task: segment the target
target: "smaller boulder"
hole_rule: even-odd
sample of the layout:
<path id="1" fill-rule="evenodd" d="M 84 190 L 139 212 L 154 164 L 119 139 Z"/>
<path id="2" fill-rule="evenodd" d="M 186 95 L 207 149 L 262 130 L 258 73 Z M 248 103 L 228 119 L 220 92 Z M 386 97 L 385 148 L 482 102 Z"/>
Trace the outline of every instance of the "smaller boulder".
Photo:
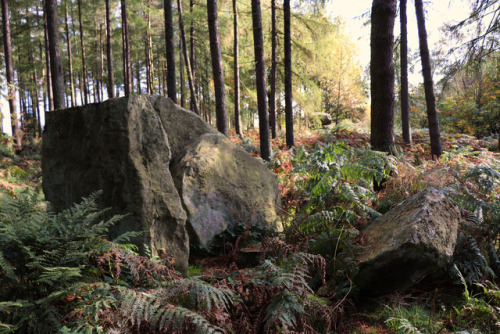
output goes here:
<path id="1" fill-rule="evenodd" d="M 276 179 L 263 163 L 232 144 L 230 140 L 218 133 L 214 134 L 208 133 L 203 135 L 190 146 L 186 150 L 181 160 L 172 167 L 174 178 L 188 216 L 188 220 L 191 243 L 198 246 L 206 247 L 211 245 L 215 236 L 233 227 L 239 223 L 246 223 L 251 219 L 252 226 L 256 224 L 273 230 L 282 231 L 281 222 L 276 212 L 276 208 L 279 204 L 279 191 Z"/>
<path id="2" fill-rule="evenodd" d="M 442 192 L 433 188 L 429 188 L 408 199 L 369 225 L 362 233 L 363 247 L 359 250 L 356 258 L 359 265 L 359 271 L 355 279 L 357 285 L 363 294 L 371 296 L 386 294 L 401 289 L 410 287 L 419 282 L 426 277 L 449 265 L 454 253 L 461 217 L 458 205 L 450 199 Z"/>

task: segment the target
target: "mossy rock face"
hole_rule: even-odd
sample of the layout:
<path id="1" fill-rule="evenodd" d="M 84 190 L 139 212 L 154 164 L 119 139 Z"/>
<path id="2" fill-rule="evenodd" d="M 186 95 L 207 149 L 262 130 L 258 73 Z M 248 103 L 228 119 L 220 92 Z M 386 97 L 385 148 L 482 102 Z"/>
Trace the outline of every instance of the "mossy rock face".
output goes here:
<path id="1" fill-rule="evenodd" d="M 225 136 L 218 134 L 206 134 L 202 136 L 188 148 L 182 159 L 173 168 L 175 181 L 180 191 L 184 206 L 187 212 L 190 229 L 190 243 L 206 247 L 212 243 L 214 237 L 239 223 L 247 223 L 250 219 L 252 225 L 258 224 L 267 228 L 278 231 L 282 230 L 281 222 L 276 213 L 276 209 L 279 204 L 279 191 L 276 179 L 263 163 L 232 144 Z"/>
<path id="2" fill-rule="evenodd" d="M 187 273 L 189 250 L 189 223 L 198 231 L 221 232 L 236 222 L 245 222 L 252 217 L 252 224 L 266 224 L 279 230 L 280 225 L 275 211 L 279 194 L 276 178 L 261 162 L 235 147 L 227 138 L 221 135 L 200 117 L 187 109 L 181 108 L 165 97 L 142 95 L 108 100 L 102 103 L 62 110 L 53 111 L 46 114 L 46 124 L 43 140 L 43 152 L 42 167 L 44 194 L 56 212 L 61 211 L 97 191 L 102 190 L 101 208 L 111 208 L 110 214 L 129 214 L 109 232 L 111 239 L 127 231 L 143 231 L 142 235 L 133 241 L 138 246 L 148 245 L 154 254 L 159 254 L 162 250 L 175 257 L 177 270 Z M 171 173 L 173 164 L 179 167 L 174 171 L 182 176 L 177 188 Z M 206 232 L 193 233 L 195 244 L 199 234 L 206 245 L 211 238 Z M 214 226 L 214 222 L 222 223 Z"/>
<path id="3" fill-rule="evenodd" d="M 373 222 L 362 233 L 363 247 L 359 250 L 356 257 L 359 264 L 359 271 L 355 280 L 362 293 L 369 295 L 381 295 L 412 286 L 431 274 L 448 266 L 454 253 L 461 217 L 458 205 L 439 191 L 433 188 L 429 188 L 410 198 Z"/>

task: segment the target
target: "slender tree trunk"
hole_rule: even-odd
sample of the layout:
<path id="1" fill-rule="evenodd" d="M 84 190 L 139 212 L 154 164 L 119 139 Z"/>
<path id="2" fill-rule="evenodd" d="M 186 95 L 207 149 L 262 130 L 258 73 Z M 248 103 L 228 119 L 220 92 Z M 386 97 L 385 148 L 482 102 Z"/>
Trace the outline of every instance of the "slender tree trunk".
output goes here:
<path id="1" fill-rule="evenodd" d="M 107 61 L 108 83 L 107 88 L 108 94 L 108 98 L 112 98 L 115 96 L 114 91 L 114 74 L 113 63 L 112 40 L 112 31 L 110 15 L 110 0 L 106 0 L 106 25 L 107 37 L 106 35 L 107 43 Z"/>
<path id="2" fill-rule="evenodd" d="M 401 74 L 401 119 L 403 139 L 406 145 L 411 145 L 411 132 L 409 118 L 409 100 L 408 77 L 408 51 L 407 28 L 407 0 L 400 0 L 400 16 L 401 44 L 400 48 Z"/>
<path id="3" fill-rule="evenodd" d="M 276 122 L 277 124 L 276 105 L 276 90 L 277 68 L 276 50 L 277 48 L 277 38 L 276 15 L 276 0 L 271 0 L 271 19 L 272 23 L 271 38 L 272 49 L 271 56 L 271 63 L 270 84 L 269 103 L 269 114 L 271 133 L 271 138 L 276 138 L 277 134 L 277 129 Z"/>
<path id="4" fill-rule="evenodd" d="M 194 83 L 189 56 L 188 55 L 186 38 L 183 20 L 182 4 L 181 0 L 177 0 L 178 8 L 179 19 L 179 23 L 181 42 L 181 48 L 184 58 L 184 62 L 186 65 L 186 69 L 188 77 L 188 81 L 191 97 L 190 104 L 192 109 L 195 113 L 199 115 L 199 110 L 197 105 L 195 89 Z M 181 71 L 182 74 L 182 68 Z M 182 64 L 182 59 L 181 62 Z"/>
<path id="5" fill-rule="evenodd" d="M 13 66 L 12 49 L 8 5 L 8 0 L 1 0 L 3 37 L 6 71 L 8 90 L 8 97 L 11 120 L 12 135 L 15 139 L 16 147 L 19 151 L 22 147 L 22 137 L 18 121 L 15 99 L 16 97 L 15 92 L 14 73 Z"/>
<path id="6" fill-rule="evenodd" d="M 240 99 L 240 84 L 239 61 L 239 40 L 238 23 L 238 19 L 237 0 L 233 0 L 233 15 L 234 25 L 233 23 L 234 31 L 234 102 L 235 108 L 234 112 L 235 122 L 235 131 L 238 136 L 242 137 L 243 135 L 241 127 L 241 122 Z"/>
<path id="7" fill-rule="evenodd" d="M 430 55 L 427 40 L 427 33 L 426 31 L 422 0 L 415 0 L 415 4 L 417 20 L 417 24 L 419 33 L 419 40 L 422 70 L 424 81 L 424 87 L 426 100 L 427 112 L 429 127 L 431 146 L 431 155 L 438 157 L 442 154 L 439 125 L 437 114 L 436 105 L 433 82 L 431 70 Z"/>
<path id="8" fill-rule="evenodd" d="M 271 153 L 271 147 L 269 131 L 269 123 L 267 107 L 267 100 L 266 77 L 265 71 L 263 39 L 262 29 L 261 6 L 260 0 L 252 0 L 252 17 L 253 27 L 254 45 L 256 74 L 256 81 L 258 105 L 259 121 L 260 147 L 260 154 L 262 159 L 269 160 Z"/>
<path id="9" fill-rule="evenodd" d="M 100 77 L 99 75 L 100 83 L 100 92 L 99 90 L 100 100 L 103 101 L 104 99 L 104 88 L 103 90 L 104 82 L 104 55 L 103 38 L 102 40 L 103 32 L 103 25 L 102 23 L 100 24 L 99 41 L 100 62 Z"/>
<path id="10" fill-rule="evenodd" d="M 55 109 L 61 109 L 65 108 L 64 93 L 64 86 L 63 73 L 60 48 L 59 43 L 58 18 L 57 17 L 57 0 L 46 0 L 46 15 L 50 52 L 50 56 L 52 79 L 53 100 Z"/>
<path id="11" fill-rule="evenodd" d="M 65 26 L 67 43 L 67 47 L 69 66 L 69 77 L 71 93 L 70 98 L 71 96 L 71 106 L 75 106 L 76 101 L 75 100 L 75 92 L 73 74 L 72 53 L 71 46 L 71 42 L 69 26 L 69 14 L 67 0 L 65 2 Z"/>
<path id="12" fill-rule="evenodd" d="M 201 113 L 198 107 L 197 101 L 198 99 L 198 86 L 196 82 L 196 58 L 195 37 L 194 20 L 191 20 L 190 29 L 190 64 L 192 80 L 195 92 L 194 97 L 192 95 L 191 102 L 191 110 L 198 109 L 198 114 Z M 190 13 L 193 14 L 194 8 L 194 0 L 190 0 Z"/>
<path id="13" fill-rule="evenodd" d="M 288 148 L 296 147 L 295 146 L 293 124 L 293 108 L 292 104 L 293 100 L 292 95 L 292 65 L 291 42 L 291 17 L 290 0 L 284 0 L 284 61 L 285 83 L 285 113 L 286 135 L 286 144 Z"/>
<path id="14" fill-rule="evenodd" d="M 82 62 L 82 74 L 84 103 L 86 106 L 89 102 L 89 97 L 87 77 L 86 56 L 84 39 L 83 32 L 83 27 L 81 11 L 81 0 L 78 0 L 77 5 L 78 3 L 78 15 L 80 35 L 81 52 Z"/>
<path id="15" fill-rule="evenodd" d="M 217 0 L 207 0 L 207 11 L 210 46 L 212 65 L 214 83 L 216 107 L 216 117 L 217 129 L 226 136 L 228 136 L 228 124 L 226 108 L 226 101 L 224 79 L 220 44 L 218 26 Z"/>
<path id="16" fill-rule="evenodd" d="M 373 150 L 389 152 L 393 152 L 394 146 L 393 132 L 394 112 L 394 77 L 393 48 L 394 38 L 393 34 L 396 12 L 396 0 L 374 0 L 372 5 L 371 46 L 371 62 L 370 66 L 371 84 L 371 145 Z"/>
<path id="17" fill-rule="evenodd" d="M 45 50 L 46 66 L 47 76 L 46 74 L 47 80 L 47 92 L 48 106 L 48 110 L 54 110 L 53 98 L 52 83 L 52 74 L 50 62 L 50 45 L 48 37 L 48 29 L 45 9 L 44 12 L 44 30 Z"/>
<path id="18" fill-rule="evenodd" d="M 173 28 L 172 5 L 172 0 L 164 0 L 165 31 L 166 41 L 165 39 L 166 47 L 167 71 L 167 87 L 168 97 L 174 101 L 174 103 L 177 103 L 176 81 L 175 56 L 175 52 L 174 35 Z"/>
<path id="19" fill-rule="evenodd" d="M 179 47 L 178 45 L 179 53 L 179 76 L 180 96 L 180 106 L 185 109 L 185 98 L 184 85 L 185 87 L 184 78 L 184 63 L 182 57 L 182 43 L 179 39 Z"/>
<path id="20" fill-rule="evenodd" d="M 154 80 L 153 65 L 152 45 L 151 32 L 151 0 L 148 0 L 147 4 L 146 15 L 146 26 L 147 24 L 146 31 L 145 49 L 146 65 L 146 78 L 147 94 L 153 94 L 153 84 Z"/>
<path id="21" fill-rule="evenodd" d="M 131 72 L 130 55 L 129 32 L 128 24 L 127 19 L 127 15 L 126 0 L 121 0 L 122 27 L 123 52 L 123 60 L 124 82 L 124 90 L 125 96 L 129 96 L 132 92 L 132 81 Z"/>

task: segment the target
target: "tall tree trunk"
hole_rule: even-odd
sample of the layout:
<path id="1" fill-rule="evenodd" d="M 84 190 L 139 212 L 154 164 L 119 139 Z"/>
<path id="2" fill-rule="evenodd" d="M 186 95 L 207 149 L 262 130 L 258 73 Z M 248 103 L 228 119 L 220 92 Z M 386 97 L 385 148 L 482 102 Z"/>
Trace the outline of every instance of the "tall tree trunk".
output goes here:
<path id="1" fill-rule="evenodd" d="M 271 18 L 272 22 L 271 39 L 272 46 L 271 59 L 271 69 L 270 78 L 269 109 L 269 114 L 271 133 L 271 138 L 276 138 L 277 134 L 277 129 L 276 122 L 277 124 L 276 109 L 276 90 L 277 68 L 276 52 L 277 46 L 277 38 L 276 15 L 276 0 L 271 0 Z"/>
<path id="2" fill-rule="evenodd" d="M 177 103 L 176 81 L 175 58 L 175 52 L 174 35 L 173 28 L 172 5 L 172 0 L 164 0 L 165 32 L 166 53 L 167 65 L 167 89 L 168 97 L 174 101 L 174 103 Z"/>
<path id="3" fill-rule="evenodd" d="M 125 96 L 129 96 L 132 91 L 132 82 L 131 71 L 130 56 L 129 31 L 127 19 L 127 15 L 126 0 L 121 0 L 122 27 L 123 52 L 123 60 L 124 82 L 124 90 Z"/>
<path id="4" fill-rule="evenodd" d="M 107 63 L 108 81 L 107 88 L 108 94 L 108 98 L 112 98 L 115 96 L 114 91 L 114 74 L 113 63 L 112 40 L 112 30 L 111 23 L 110 4 L 110 0 L 106 0 L 106 25 L 107 37 L 106 35 L 107 43 Z"/>
<path id="5" fill-rule="evenodd" d="M 401 44 L 400 48 L 401 76 L 401 121 L 403 138 L 405 145 L 411 145 L 411 132 L 409 118 L 409 99 L 408 76 L 408 51 L 407 28 L 407 0 L 400 0 L 400 22 Z"/>
<path id="6" fill-rule="evenodd" d="M 190 29 L 190 65 L 193 84 L 195 93 L 191 100 L 191 110 L 198 109 L 198 114 L 202 113 L 199 108 L 197 103 L 198 95 L 198 86 L 196 83 L 196 58 L 195 37 L 194 20 L 191 20 Z M 190 0 L 190 13 L 193 14 L 194 8 L 194 0 Z"/>
<path id="7" fill-rule="evenodd" d="M 235 108 L 234 112 L 235 122 L 235 131 L 238 136 L 242 137 L 243 135 L 241 127 L 241 122 L 240 99 L 240 84 L 239 61 L 239 40 L 238 23 L 238 19 L 237 0 L 233 0 L 233 15 L 234 25 L 233 23 L 234 31 L 234 104 Z"/>
<path id="8" fill-rule="evenodd" d="M 284 61 L 285 83 L 285 114 L 286 136 L 286 144 L 288 148 L 295 147 L 293 126 L 292 85 L 292 66 L 291 43 L 291 17 L 290 0 L 284 0 Z"/>
<path id="9" fill-rule="evenodd" d="M 371 145 L 373 150 L 389 152 L 393 152 L 394 146 L 393 132 L 394 112 L 394 75 L 393 52 L 394 37 L 393 34 L 397 6 L 395 0 L 374 0 L 372 5 L 371 46 L 371 61 L 370 65 L 371 85 Z"/>
<path id="10" fill-rule="evenodd" d="M 99 42 L 100 63 L 100 77 L 99 75 L 100 83 L 100 92 L 99 90 L 100 100 L 103 101 L 104 99 L 103 89 L 104 83 L 104 52 L 102 36 L 103 36 L 103 25 L 104 24 L 100 23 Z"/>
<path id="11" fill-rule="evenodd" d="M 67 0 L 65 2 L 65 26 L 67 43 L 67 47 L 69 66 L 69 77 L 71 93 L 70 98 L 71 96 L 71 106 L 75 106 L 76 101 L 75 100 L 75 92 L 73 74 L 72 53 L 71 46 L 71 42 L 69 26 L 69 14 Z"/>
<path id="12" fill-rule="evenodd" d="M 153 63 L 152 45 L 151 32 L 151 0 L 148 0 L 147 4 L 146 13 L 146 35 L 145 46 L 146 68 L 146 78 L 147 94 L 153 94 L 153 84 L 154 80 Z"/>
<path id="13" fill-rule="evenodd" d="M 217 129 L 226 136 L 228 136 L 228 124 L 226 108 L 226 103 L 224 79 L 220 44 L 218 26 L 217 0 L 207 0 L 207 8 L 208 24 L 211 56 L 213 75 L 215 93 L 216 109 L 216 117 Z"/>
<path id="14" fill-rule="evenodd" d="M 47 91 L 48 109 L 44 109 L 47 110 L 53 110 L 54 108 L 53 102 L 52 81 L 51 77 L 50 58 L 50 51 L 48 36 L 48 31 L 45 10 L 44 13 L 44 31 L 45 53 L 46 68 L 47 86 Z"/>
<path id="15" fill-rule="evenodd" d="M 83 27 L 81 11 L 81 0 L 78 0 L 77 5 L 78 3 L 78 18 L 79 22 L 80 40 L 81 47 L 82 67 L 82 81 L 83 89 L 84 103 L 86 106 L 89 102 L 89 97 L 87 77 L 86 56 L 85 46 L 83 32 Z"/>
<path id="16" fill-rule="evenodd" d="M 16 147 L 19 151 L 22 147 L 22 138 L 17 116 L 16 105 L 15 97 L 16 99 L 14 77 L 12 50 L 9 15 L 8 8 L 8 0 L 1 0 L 2 20 L 4 51 L 6 70 L 8 89 L 8 97 L 11 120 L 12 135 L 15 139 Z"/>
<path id="17" fill-rule="evenodd" d="M 267 107 L 267 100 L 266 77 L 265 71 L 263 39 L 262 29 L 261 6 L 260 0 L 252 0 L 252 18 L 253 26 L 254 46 L 256 73 L 256 81 L 258 105 L 260 144 L 260 154 L 262 159 L 269 160 L 271 153 L 271 147 L 269 131 L 269 123 Z"/>
<path id="18" fill-rule="evenodd" d="M 195 89 L 194 83 L 189 56 L 188 55 L 186 38 L 183 20 L 182 4 L 181 0 L 177 0 L 178 8 L 179 19 L 179 23 L 181 42 L 181 49 L 184 56 L 184 62 L 186 65 L 186 69 L 188 77 L 188 81 L 191 97 L 190 104 L 192 109 L 195 113 L 199 115 L 199 110 L 197 105 Z M 182 74 L 182 68 L 181 71 Z"/>
<path id="19" fill-rule="evenodd" d="M 59 43 L 58 18 L 57 17 L 57 0 L 46 0 L 46 10 L 45 8 L 47 24 L 48 36 L 50 51 L 50 57 L 52 80 L 53 100 L 55 109 L 61 109 L 65 108 L 64 93 L 64 85 L 63 72 L 61 58 L 61 53 Z"/>
<path id="20" fill-rule="evenodd" d="M 184 63 L 182 57 L 182 43 L 179 39 L 179 47 L 178 45 L 179 53 L 179 76 L 180 96 L 180 106 L 185 109 L 185 98 L 184 85 L 185 87 L 184 78 Z"/>
<path id="21" fill-rule="evenodd" d="M 430 57 L 427 39 L 427 33 L 426 31 L 422 0 L 415 0 L 415 4 L 419 37 L 419 42 L 423 77 L 428 119 L 431 145 L 431 155 L 438 157 L 442 154 L 439 125 L 437 114 L 436 105 L 431 68 Z"/>

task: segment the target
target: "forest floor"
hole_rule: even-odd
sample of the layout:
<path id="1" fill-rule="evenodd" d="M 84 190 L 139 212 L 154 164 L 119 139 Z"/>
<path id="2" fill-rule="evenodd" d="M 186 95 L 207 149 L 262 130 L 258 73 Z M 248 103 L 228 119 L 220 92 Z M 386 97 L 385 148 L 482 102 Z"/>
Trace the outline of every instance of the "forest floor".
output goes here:
<path id="1" fill-rule="evenodd" d="M 350 278 L 339 280 L 333 278 L 335 287 L 327 287 L 317 302 L 311 298 L 310 302 L 322 311 L 332 312 L 327 315 L 314 315 L 316 321 L 328 319 L 330 331 L 341 333 L 450 333 L 460 329 L 466 333 L 475 333 L 473 324 L 479 321 L 493 323 L 490 328 L 500 329 L 500 290 L 493 284 L 488 286 L 485 276 L 479 283 L 490 291 L 482 297 L 463 295 L 463 288 L 459 285 L 448 289 L 449 280 L 434 282 L 373 300 L 361 301 L 356 297 Z M 500 172 L 500 154 L 497 147 L 499 141 L 493 137 L 480 139 L 460 134 L 442 134 L 443 154 L 439 159 L 431 159 L 429 137 L 427 131 L 413 131 L 411 147 L 403 145 L 401 138 L 396 136 L 397 151 L 391 176 L 382 191 L 377 192 L 365 204 L 376 210 L 383 205 L 398 203 L 428 187 L 445 188 L 461 182 L 468 171 L 477 166 L 486 166 Z M 286 150 L 283 133 L 271 143 L 275 153 L 269 166 L 277 176 L 282 200 L 282 209 L 285 224 L 292 230 L 278 245 L 289 252 L 311 250 L 306 244 L 320 235 L 314 228 L 298 231 L 304 227 L 295 221 L 303 221 L 304 211 L 313 196 L 308 180 L 312 172 L 298 172 L 306 162 L 311 163 L 314 152 L 330 145 L 344 145 L 346 151 L 357 149 L 361 152 L 369 151 L 369 133 L 353 125 L 329 130 L 299 131 L 295 138 L 297 148 L 293 151 Z M 10 139 L 3 136 L 0 140 L 0 190 L 12 197 L 20 196 L 25 192 L 35 193 L 42 200 L 41 173 L 41 141 L 31 140 L 20 154 L 14 154 Z M 206 259 L 194 264 L 190 269 L 192 275 L 199 275 L 209 282 L 215 277 L 224 277 L 225 287 L 232 287 L 236 293 L 244 294 L 239 289 L 260 280 L 263 271 L 239 269 L 231 262 L 235 253 L 231 252 Z M 258 132 L 254 129 L 241 138 L 231 135 L 232 141 L 254 156 L 258 156 Z M 358 216 L 345 223 L 353 236 L 361 226 L 367 223 L 367 219 Z M 492 192 L 481 197 L 485 201 L 499 201 L 499 190 L 497 182 Z M 317 326 L 299 317 L 299 321 L 309 333 L 322 332 Z M 448 303 L 440 301 L 452 290 L 456 301 Z M 232 328 L 237 328 L 237 321 L 244 323 L 245 319 L 218 319 L 218 321 L 234 321 Z M 278 290 L 274 287 L 261 296 L 269 298 Z M 260 315 L 259 321 L 269 321 L 269 316 Z M 342 202 L 334 205 L 357 205 Z M 323 203 L 322 210 L 328 210 L 327 205 Z M 240 237 L 235 239 L 237 244 L 241 241 Z M 348 185 L 353 180 L 344 180 Z M 269 301 L 262 304 L 269 306 Z"/>

